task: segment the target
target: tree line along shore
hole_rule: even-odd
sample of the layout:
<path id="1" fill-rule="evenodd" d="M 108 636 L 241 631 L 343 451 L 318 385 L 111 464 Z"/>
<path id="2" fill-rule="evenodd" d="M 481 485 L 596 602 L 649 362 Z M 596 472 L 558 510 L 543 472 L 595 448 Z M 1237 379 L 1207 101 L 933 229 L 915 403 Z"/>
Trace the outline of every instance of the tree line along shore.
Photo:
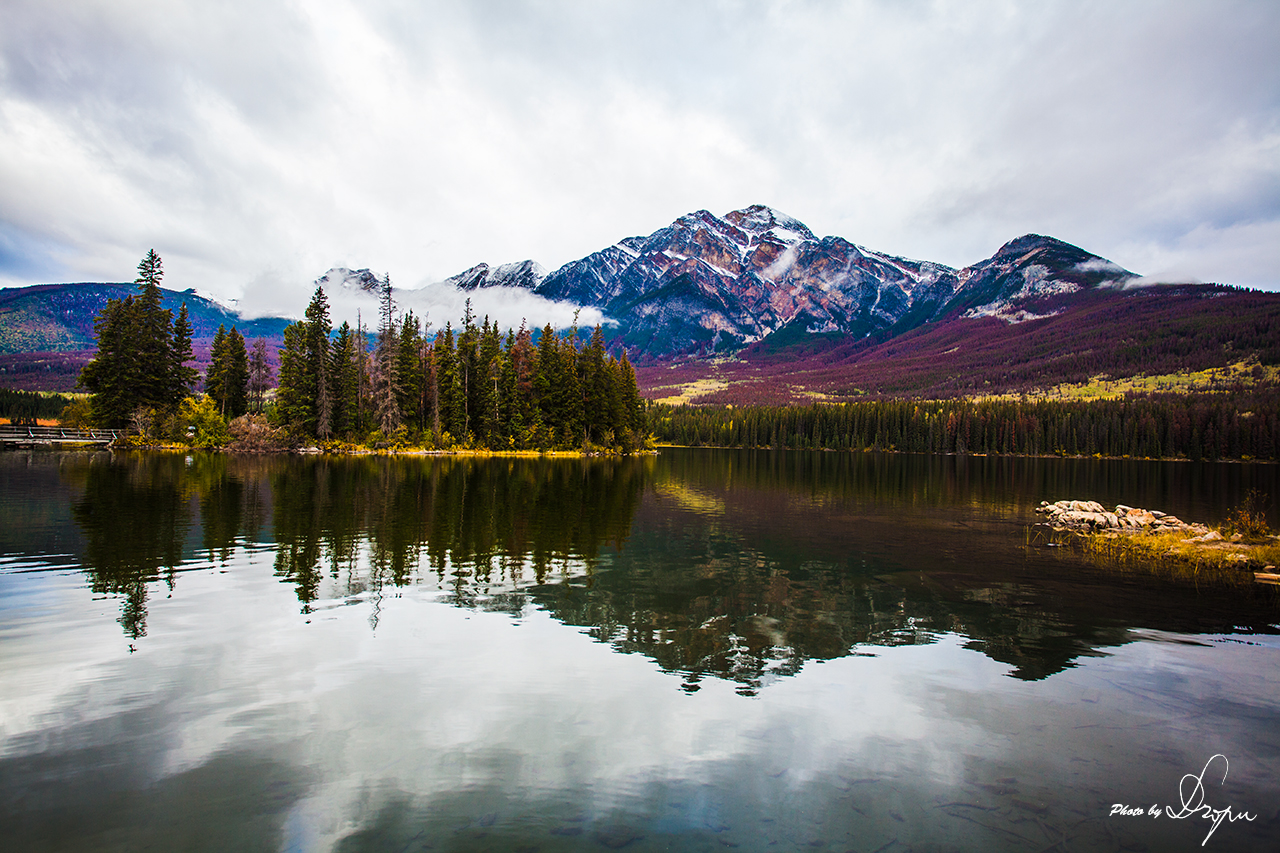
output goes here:
<path id="1" fill-rule="evenodd" d="M 265 339 L 247 342 L 236 329 L 218 329 L 205 377 L 192 368 L 191 333 L 184 305 L 176 317 L 160 307 L 161 259 L 152 251 L 139 263 L 138 294 L 109 302 L 95 322 L 99 351 L 79 377 L 88 397 L 72 400 L 0 389 L 0 411 L 16 423 L 57 416 L 63 425 L 129 429 L 133 446 L 162 444 L 264 450 L 310 447 L 351 450 L 365 448 L 440 451 L 543 451 L 634 452 L 656 442 L 688 446 L 920 452 L 924 453 L 1208 460 L 1280 461 L 1280 390 L 1273 383 L 1204 393 L 1134 393 L 1120 399 L 1056 400 L 1025 398 L 882 399 L 809 405 L 683 406 L 644 402 L 624 350 L 617 359 L 608 354 L 602 331 L 506 330 L 467 311 L 456 331 L 451 322 L 435 333 L 410 311 L 397 316 L 388 276 L 381 281 L 378 329 L 332 325 L 324 289 L 317 288 L 302 320 L 287 327 L 279 354 L 279 377 L 274 377 Z"/>
<path id="2" fill-rule="evenodd" d="M 210 364 L 203 379 L 193 367 L 192 334 L 184 303 L 176 318 L 160 305 L 161 258 L 151 250 L 138 266 L 138 294 L 109 302 L 95 321 L 99 349 L 78 380 L 88 395 L 71 401 L 58 415 L 62 425 L 129 430 L 121 446 L 178 445 L 264 451 L 309 447 L 333 451 L 368 449 L 499 452 L 556 451 L 629 454 L 648 447 L 645 407 L 625 352 L 616 358 L 608 352 L 599 326 L 586 336 L 575 326 L 563 335 L 551 327 L 502 331 L 486 317 L 478 325 L 468 302 L 459 328 L 449 323 L 433 337 L 420 317 L 395 310 L 389 274 L 381 281 L 378 329 L 370 333 L 361 323 L 333 328 L 324 289 L 318 286 L 302 319 L 285 329 L 277 377 L 273 377 L 265 340 L 248 344 L 236 329 L 220 328 L 212 343 Z"/>
<path id="3" fill-rule="evenodd" d="M 837 450 L 875 450 L 966 455 L 1069 456 L 1199 460 L 1280 461 L 1280 390 L 1265 387 L 1204 394 L 1144 394 L 1124 398 L 1080 401 L 957 398 L 941 400 L 886 399 L 844 403 L 816 403 L 806 406 L 678 406 L 650 403 L 649 427 L 658 442 L 686 446 L 752 447 Z"/>

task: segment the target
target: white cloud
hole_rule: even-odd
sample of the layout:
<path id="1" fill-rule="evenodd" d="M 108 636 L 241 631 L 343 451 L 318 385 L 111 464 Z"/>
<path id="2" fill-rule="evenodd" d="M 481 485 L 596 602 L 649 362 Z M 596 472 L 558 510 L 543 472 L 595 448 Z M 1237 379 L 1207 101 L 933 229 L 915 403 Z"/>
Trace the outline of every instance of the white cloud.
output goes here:
<path id="1" fill-rule="evenodd" d="M 1024 232 L 1050 233 L 1139 272 L 1175 267 L 1201 279 L 1280 288 L 1280 62 L 1273 47 L 1280 9 L 1270 4 L 878 3 L 493 2 L 230 2 L 225 4 L 10 0 L 0 38 L 0 282 L 131 278 L 140 255 L 153 246 L 165 259 L 170 283 L 302 310 L 315 277 L 331 266 L 373 267 L 414 286 L 439 280 L 482 261 L 494 264 L 532 258 L 552 269 L 633 234 L 649 233 L 692 209 L 726 211 L 758 201 L 791 211 L 814 230 L 889 252 L 963 267 Z"/>

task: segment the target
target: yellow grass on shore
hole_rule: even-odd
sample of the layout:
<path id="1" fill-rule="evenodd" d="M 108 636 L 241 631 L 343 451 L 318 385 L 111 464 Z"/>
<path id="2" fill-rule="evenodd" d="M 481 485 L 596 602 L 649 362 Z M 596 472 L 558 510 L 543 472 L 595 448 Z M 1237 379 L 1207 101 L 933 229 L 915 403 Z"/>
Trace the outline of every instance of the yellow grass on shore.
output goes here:
<path id="1" fill-rule="evenodd" d="M 1144 375 L 1116 378 L 1100 374 L 1083 383 L 1062 384 L 1024 394 L 993 395 L 990 399 L 1024 399 L 1062 401 L 1083 401 L 1121 398 L 1129 394 L 1174 393 L 1202 393 L 1226 390 L 1234 386 L 1253 387 L 1257 385 L 1280 383 L 1280 366 L 1268 366 L 1251 359 L 1237 362 L 1221 368 L 1212 368 L 1200 371 L 1148 376 Z"/>

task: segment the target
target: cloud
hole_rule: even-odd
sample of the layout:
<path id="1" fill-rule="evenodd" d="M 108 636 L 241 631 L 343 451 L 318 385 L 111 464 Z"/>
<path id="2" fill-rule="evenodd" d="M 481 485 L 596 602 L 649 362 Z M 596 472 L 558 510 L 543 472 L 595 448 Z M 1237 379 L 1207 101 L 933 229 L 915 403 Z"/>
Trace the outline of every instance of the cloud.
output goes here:
<path id="1" fill-rule="evenodd" d="M 314 279 L 330 266 L 373 267 L 415 286 L 439 280 L 482 261 L 495 264 L 532 258 L 550 269 L 700 208 L 722 213 L 759 201 L 794 213 L 818 234 L 836 234 L 873 249 L 960 266 L 979 261 L 1018 233 L 1049 233 L 1138 271 L 1177 265 L 1202 278 L 1278 288 L 1280 201 L 1280 62 L 1274 49 L 1280 6 L 1245 2 L 1211 4 L 772 2 L 426 2 L 325 0 L 201 3 L 9 0 L 0 42 L 0 280 L 126 280 L 147 248 L 161 252 L 172 285 L 304 307 Z"/>

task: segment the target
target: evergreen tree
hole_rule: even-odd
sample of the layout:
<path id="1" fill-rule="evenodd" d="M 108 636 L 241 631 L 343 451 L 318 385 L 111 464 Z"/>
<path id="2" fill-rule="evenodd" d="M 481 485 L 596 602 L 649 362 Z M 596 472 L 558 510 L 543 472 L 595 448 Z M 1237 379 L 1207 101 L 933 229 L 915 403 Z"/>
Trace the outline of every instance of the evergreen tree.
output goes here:
<path id="1" fill-rule="evenodd" d="M 126 425 L 133 414 L 153 411 L 163 415 L 176 411 L 178 404 L 194 383 L 196 373 L 185 365 L 191 358 L 191 328 L 184 308 L 175 327 L 171 311 L 163 308 L 159 284 L 163 276 L 162 260 L 152 249 L 138 265 L 138 295 L 110 301 L 95 320 L 95 331 L 99 340 L 98 352 L 82 372 L 78 383 L 90 392 L 92 418 L 100 426 L 121 427 Z"/>
<path id="2" fill-rule="evenodd" d="M 372 398 L 372 367 L 369 355 L 369 338 L 367 330 L 363 323 L 361 314 L 358 312 L 355 344 L 356 348 L 357 403 L 353 430 L 362 435 L 370 430 L 370 402 Z"/>
<path id="3" fill-rule="evenodd" d="M 307 432 L 326 439 L 332 435 L 333 402 L 329 378 L 330 344 L 329 339 L 331 328 L 327 298 L 322 287 L 318 286 L 305 313 L 306 327 L 306 366 L 307 370 L 305 393 L 310 405 L 310 415 L 306 423 Z"/>
<path id="4" fill-rule="evenodd" d="M 312 405 L 307 399 L 307 383 L 306 379 L 307 361 L 307 326 L 301 322 L 295 322 L 284 329 L 282 346 L 279 352 L 280 363 L 276 405 L 276 419 L 279 424 L 297 432 L 304 432 L 312 411 Z"/>
<path id="5" fill-rule="evenodd" d="M 646 434 L 646 416 L 645 403 L 639 392 L 635 374 L 624 349 L 619 360 L 619 368 L 621 376 L 619 391 L 624 423 L 637 438 Z"/>
<path id="6" fill-rule="evenodd" d="M 227 334 L 225 326 L 220 325 L 214 337 L 210 351 L 210 364 L 205 377 L 205 393 L 217 403 L 221 414 L 226 417 L 226 378 L 228 357 Z"/>
<path id="7" fill-rule="evenodd" d="M 228 363 L 224 386 L 227 397 L 224 415 L 228 420 L 244 415 L 248 408 L 248 390 L 249 372 L 248 357 L 243 336 L 239 332 L 237 328 L 233 326 L 228 336 Z"/>
<path id="8" fill-rule="evenodd" d="M 447 322 L 443 335 L 437 335 L 433 348 L 433 359 L 437 377 L 438 413 L 437 432 L 448 432 L 455 439 L 462 439 L 465 431 L 465 415 L 461 381 L 458 373 L 457 358 L 454 348 L 454 339 L 451 323 Z"/>
<path id="9" fill-rule="evenodd" d="M 83 367 L 77 384 L 90 392 L 91 422 L 101 427 L 124 427 L 137 404 L 136 390 L 139 383 L 141 371 L 136 344 L 139 333 L 135 301 L 132 295 L 121 300 L 111 299 L 95 319 L 94 328 L 98 343 L 97 354 Z"/>
<path id="10" fill-rule="evenodd" d="M 137 314 L 137 338 L 135 342 L 139 367 L 138 382 L 135 392 L 138 406 L 163 411 L 175 410 L 182 397 L 175 394 L 177 383 L 172 375 L 174 360 L 172 313 L 162 307 L 162 296 L 159 285 L 163 275 L 161 259 L 152 248 L 138 265 L 139 275 L 135 281 L 140 291 L 135 303 Z"/>
<path id="11" fill-rule="evenodd" d="M 172 344 L 170 350 L 170 374 L 172 385 L 170 393 L 172 399 L 180 400 L 191 394 L 198 379 L 198 370 L 185 364 L 194 359 L 192 344 L 193 331 L 190 323 L 187 305 L 184 300 L 180 308 L 178 317 L 173 326 Z"/>
<path id="12" fill-rule="evenodd" d="M 401 425 L 401 416 L 397 399 L 399 388 L 397 332 L 395 324 L 395 311 L 390 278 L 388 272 L 381 283 L 380 326 L 376 353 L 373 392 L 377 425 L 384 435 L 390 435 Z"/>
<path id="13" fill-rule="evenodd" d="M 356 356 L 356 337 L 348 323 L 344 322 L 338 330 L 332 346 L 329 373 L 332 388 L 333 406 L 332 427 L 335 435 L 344 436 L 350 435 L 356 429 L 358 414 L 359 376 L 357 372 L 359 368 Z"/>
<path id="14" fill-rule="evenodd" d="M 272 372 L 267 351 L 267 344 L 264 338 L 259 337 L 254 341 L 249 359 L 249 390 L 254 412 L 261 413 L 264 407 L 267 390 L 271 387 L 272 377 Z"/>
<path id="15" fill-rule="evenodd" d="M 419 429 L 423 427 L 422 409 L 424 373 L 421 354 L 422 348 L 421 324 L 411 310 L 402 317 L 397 349 L 397 365 L 398 379 L 397 400 L 403 421 L 413 427 Z"/>
<path id="16" fill-rule="evenodd" d="M 476 421 L 475 414 L 480 408 L 479 393 L 483 385 L 484 377 L 479 365 L 478 346 L 480 331 L 475 325 L 470 298 L 465 301 L 463 325 L 457 336 L 457 368 L 461 391 L 460 399 L 462 409 L 461 432 L 457 435 L 461 438 L 473 432 Z"/>
<path id="17" fill-rule="evenodd" d="M 606 349 L 602 328 L 596 325 L 589 342 L 578 355 L 579 374 L 582 394 L 582 422 L 587 441 L 596 442 L 606 433 L 614 430 L 615 411 L 618 407 L 613 379 L 606 364 Z"/>
<path id="18" fill-rule="evenodd" d="M 496 324 L 491 325 L 486 317 L 482 325 L 477 351 L 475 409 L 475 431 L 481 444 L 490 447 L 496 446 L 500 435 L 499 418 L 500 414 L 499 389 L 502 370 L 502 349 L 501 338 Z"/>

